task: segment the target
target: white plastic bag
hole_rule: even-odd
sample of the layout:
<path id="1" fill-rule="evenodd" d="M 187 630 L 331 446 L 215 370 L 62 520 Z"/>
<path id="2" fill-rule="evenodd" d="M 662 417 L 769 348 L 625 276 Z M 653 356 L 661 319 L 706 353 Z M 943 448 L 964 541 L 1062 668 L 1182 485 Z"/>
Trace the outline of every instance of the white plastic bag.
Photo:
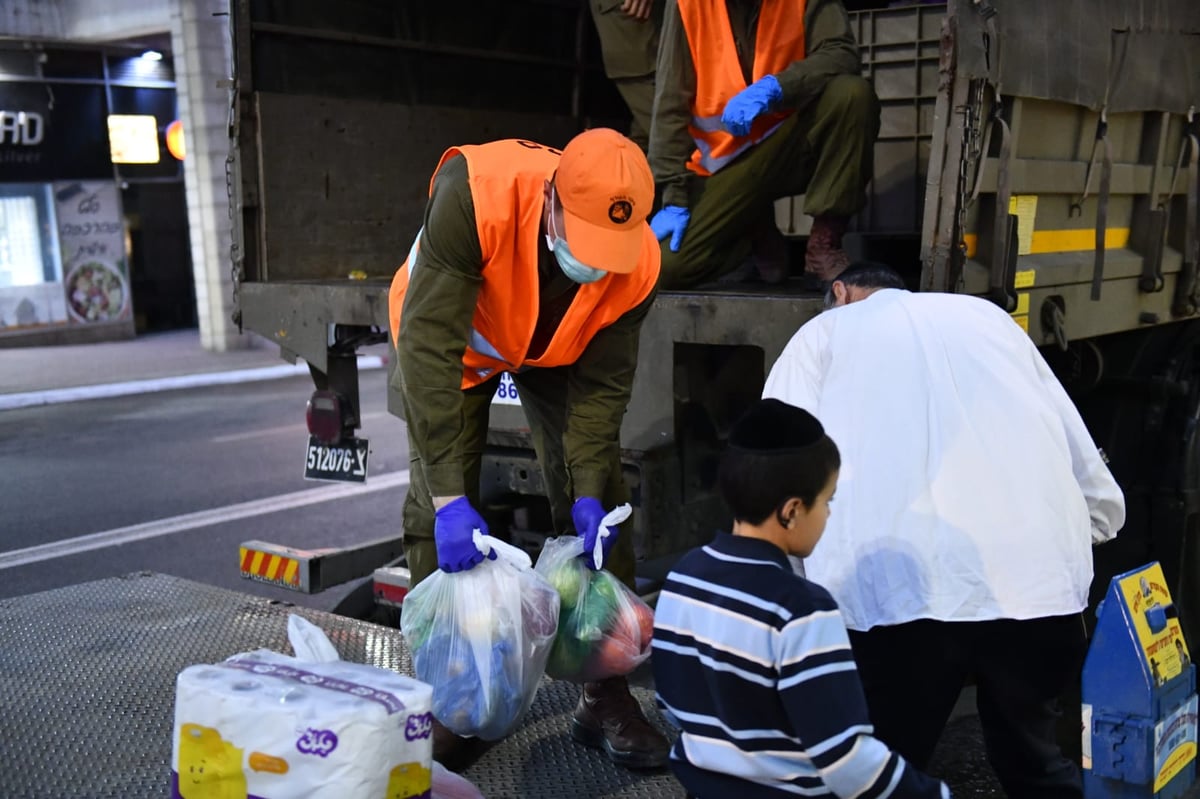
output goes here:
<path id="1" fill-rule="evenodd" d="M 535 568 L 559 594 L 561 602 L 557 635 L 546 665 L 546 673 L 553 678 L 583 682 L 628 674 L 650 656 L 653 627 L 653 611 L 643 600 L 610 573 L 604 570 L 592 571 L 580 557 L 584 551 L 582 539 L 577 536 L 565 536 L 546 540 Z"/>
<path id="2" fill-rule="evenodd" d="M 499 556 L 494 560 L 486 560 L 469 570 L 453 573 L 437 570 L 407 593 L 402 611 L 401 628 L 411 650 L 416 677 L 433 686 L 433 716 L 455 734 L 497 740 L 512 731 L 533 702 L 557 627 L 559 607 L 558 593 L 532 569 L 529 556 L 520 549 L 488 536 L 477 536 L 481 549 L 494 548 Z"/>

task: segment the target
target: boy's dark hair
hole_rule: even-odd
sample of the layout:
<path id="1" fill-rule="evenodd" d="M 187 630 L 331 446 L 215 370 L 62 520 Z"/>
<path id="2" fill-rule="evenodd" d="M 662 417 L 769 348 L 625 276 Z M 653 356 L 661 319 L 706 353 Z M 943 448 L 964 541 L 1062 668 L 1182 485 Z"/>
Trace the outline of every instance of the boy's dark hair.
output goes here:
<path id="1" fill-rule="evenodd" d="M 809 509 L 840 465 L 840 453 L 818 420 L 806 411 L 775 399 L 756 401 L 733 425 L 718 470 L 718 483 L 722 496 L 732 511 L 735 520 L 759 526 L 772 514 L 777 514 L 788 499 L 797 496 Z"/>

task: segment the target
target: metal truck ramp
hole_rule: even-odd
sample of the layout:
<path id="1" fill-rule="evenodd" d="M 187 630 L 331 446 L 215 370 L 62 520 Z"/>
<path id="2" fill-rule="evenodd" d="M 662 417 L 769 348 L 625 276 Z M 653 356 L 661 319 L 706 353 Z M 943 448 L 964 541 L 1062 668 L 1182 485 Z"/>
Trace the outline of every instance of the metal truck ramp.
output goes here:
<path id="1" fill-rule="evenodd" d="M 343 658 L 412 674 L 409 654 L 400 631 L 160 574 L 138 573 L 0 601 L 0 796 L 4 799 L 157 799 L 169 793 L 176 675 L 189 664 L 217 662 L 237 653 L 262 648 L 291 653 L 286 628 L 288 614 L 297 613 L 323 628 Z M 576 745 L 569 737 L 569 718 L 579 694 L 577 685 L 546 679 L 520 730 L 486 750 L 464 773 L 489 799 L 560 799 L 564 797 L 684 797 L 682 787 L 666 772 L 638 774 L 611 764 L 601 752 Z M 635 695 L 657 723 L 651 691 L 634 687 Z"/>

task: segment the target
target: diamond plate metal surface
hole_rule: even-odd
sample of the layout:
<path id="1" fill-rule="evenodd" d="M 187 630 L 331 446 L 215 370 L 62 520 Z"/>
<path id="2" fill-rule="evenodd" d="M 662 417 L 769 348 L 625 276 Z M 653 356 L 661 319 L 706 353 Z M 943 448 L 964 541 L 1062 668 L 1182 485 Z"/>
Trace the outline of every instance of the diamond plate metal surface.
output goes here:
<path id="1" fill-rule="evenodd" d="M 287 615 L 295 612 L 322 627 L 344 659 L 413 673 L 401 632 L 334 615 L 300 608 L 165 575 L 140 573 L 0 601 L 0 795 L 5 799 L 158 799 L 169 792 L 176 674 L 191 664 L 217 662 L 239 652 L 263 648 L 290 653 L 286 630 Z M 684 797 L 682 787 L 667 773 L 639 774 L 611 765 L 601 752 L 577 745 L 569 738 L 569 716 L 578 697 L 578 686 L 546 679 L 522 727 L 506 740 L 491 747 L 464 773 L 488 798 L 557 799 L 564 797 Z M 648 688 L 633 689 L 645 709 L 661 725 Z"/>

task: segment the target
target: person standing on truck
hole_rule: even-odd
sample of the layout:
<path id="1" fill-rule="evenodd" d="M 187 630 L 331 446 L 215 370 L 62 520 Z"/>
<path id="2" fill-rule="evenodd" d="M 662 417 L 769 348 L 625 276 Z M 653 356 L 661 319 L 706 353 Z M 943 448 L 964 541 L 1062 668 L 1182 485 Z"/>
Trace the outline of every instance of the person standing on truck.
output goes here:
<path id="1" fill-rule="evenodd" d="M 756 402 L 733 425 L 718 467 L 718 485 L 734 519 L 731 533 L 719 533 L 712 542 L 685 555 L 668 575 L 656 606 L 653 664 L 659 702 L 683 729 L 672 750 L 671 767 L 690 795 L 698 797 L 784 796 L 891 796 L 897 799 L 949 797 L 948 787 L 916 770 L 872 736 L 867 708 L 844 623 L 829 592 L 794 572 L 788 556 L 809 556 L 823 536 L 841 465 L 838 448 L 811 413 L 770 398 Z"/>
<path id="2" fill-rule="evenodd" d="M 573 531 L 584 538 L 586 552 L 592 552 L 604 512 L 629 499 L 620 466 L 619 430 L 630 396 L 637 359 L 640 328 L 655 295 L 660 259 L 658 244 L 645 221 L 653 205 L 654 183 L 644 155 L 630 139 L 603 127 L 579 134 L 562 150 L 518 139 L 449 148 L 434 171 L 422 229 L 393 281 L 389 297 L 390 330 L 398 356 L 393 385 L 402 398 L 410 451 L 410 486 L 403 508 L 404 546 L 414 586 L 438 567 L 450 573 L 472 568 L 484 558 L 472 540 L 473 530 L 489 531 L 479 511 L 481 459 L 486 443 L 490 402 L 505 372 L 517 385 L 546 489 L 556 535 Z M 623 677 L 585 684 L 571 726 L 576 740 L 603 748 L 614 762 L 636 768 L 665 764 L 668 742 L 647 720 Z M 621 535 L 604 537 L 605 568 L 634 587 L 633 542 Z M 438 724 L 434 730 L 441 760 L 461 742 Z"/>
<path id="3" fill-rule="evenodd" d="M 805 257 L 805 280 L 814 287 L 835 277 L 849 264 L 841 242 L 849 219 L 866 204 L 865 187 L 872 175 L 873 145 L 879 129 L 879 103 L 870 84 L 862 78 L 860 56 L 846 10 L 839 0 L 667 0 L 659 49 L 649 160 L 661 189 L 661 207 L 650 225 L 664 245 L 661 288 L 682 289 L 710 282 L 738 268 L 751 252 L 764 281 L 779 282 L 786 278 L 786 245 L 774 221 L 773 201 L 782 196 L 805 193 L 804 212 L 814 217 Z"/>
<path id="4" fill-rule="evenodd" d="M 632 118 L 629 136 L 643 151 L 647 151 L 654 101 L 654 80 L 664 0 L 589 0 L 589 5 L 601 48 L 601 54 L 606 76 L 613 82 L 629 110 Z"/>
<path id="5" fill-rule="evenodd" d="M 1113 538 L 1125 519 L 1124 497 L 1071 400 L 1026 333 L 1001 308 L 981 298 L 956 294 L 907 292 L 899 275 L 884 265 L 865 263 L 852 266 L 831 284 L 830 309 L 801 327 L 772 367 L 762 394 L 811 411 L 840 444 L 843 457 L 838 507 L 822 548 L 803 561 L 807 576 L 828 588 L 844 613 L 877 735 L 919 768 L 925 768 L 968 674 L 973 675 L 988 757 L 1007 795 L 1024 799 L 1083 796 L 1077 765 L 1063 755 L 1056 740 L 1057 700 L 1080 676 L 1087 643 L 1083 616 L 1093 575 L 1092 545 Z"/>

